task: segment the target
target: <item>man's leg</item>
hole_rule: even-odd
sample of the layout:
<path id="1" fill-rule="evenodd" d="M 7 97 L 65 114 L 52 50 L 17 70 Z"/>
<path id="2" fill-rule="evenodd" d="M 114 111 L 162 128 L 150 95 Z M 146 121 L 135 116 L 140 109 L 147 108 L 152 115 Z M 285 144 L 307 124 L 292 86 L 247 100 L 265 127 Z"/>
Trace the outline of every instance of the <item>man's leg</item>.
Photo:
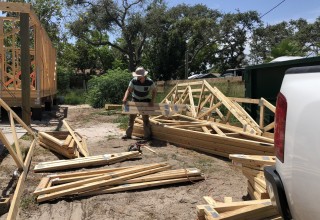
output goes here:
<path id="1" fill-rule="evenodd" d="M 150 139 L 151 137 L 151 127 L 149 119 L 149 115 L 142 115 L 143 122 L 144 134 L 144 138 L 146 139 Z"/>
<path id="2" fill-rule="evenodd" d="M 137 116 L 136 114 L 130 114 L 129 117 L 129 122 L 128 127 L 126 131 L 126 136 L 129 138 L 131 138 L 133 130 L 134 123 L 135 119 Z"/>

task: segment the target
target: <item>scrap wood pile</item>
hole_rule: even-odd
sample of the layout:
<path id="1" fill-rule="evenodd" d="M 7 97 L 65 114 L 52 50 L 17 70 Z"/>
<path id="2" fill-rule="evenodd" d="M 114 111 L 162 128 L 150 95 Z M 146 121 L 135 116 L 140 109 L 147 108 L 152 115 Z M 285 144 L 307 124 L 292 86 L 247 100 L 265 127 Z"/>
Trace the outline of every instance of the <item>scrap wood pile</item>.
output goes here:
<path id="1" fill-rule="evenodd" d="M 0 127 L 0 141 L 3 145 L 8 151 L 10 155 L 13 159 L 17 168 L 17 170 L 11 175 L 18 178 L 17 179 L 13 194 L 9 195 L 0 198 L 0 210 L 3 210 L 4 212 L 8 211 L 7 219 L 15 219 L 18 212 L 19 204 L 21 199 L 20 198 L 24 189 L 25 180 L 26 180 L 34 150 L 36 143 L 36 136 L 32 129 L 28 127 L 14 111 L 0 98 L 0 107 L 3 107 L 4 110 L 7 111 L 9 117 L 11 132 L 11 136 L 14 141 L 14 144 L 11 144 L 7 136 L 3 133 Z M 16 123 L 22 127 L 26 132 L 29 136 L 31 140 L 31 145 L 27 148 L 22 149 L 19 143 L 16 128 Z M 26 150 L 25 156 L 24 156 L 22 150 Z M 13 183 L 9 183 L 9 187 Z M 4 195 L 3 191 L 0 195 Z M 9 176 L 8 179 L 12 179 Z"/>
<path id="2" fill-rule="evenodd" d="M 151 118 L 152 130 L 153 137 L 160 140 L 167 141 L 185 147 L 229 158 L 229 154 L 271 155 L 274 155 L 273 133 L 269 132 L 274 128 L 274 122 L 267 125 L 264 124 L 266 111 L 275 113 L 275 107 L 264 99 L 228 98 L 215 87 L 211 87 L 211 85 L 205 81 L 197 82 L 177 84 L 166 97 L 161 104 L 174 104 L 185 105 L 187 110 L 171 115 L 162 114 Z M 260 119 L 258 124 L 245 110 L 239 103 L 247 103 L 259 105 Z M 142 119 L 136 118 L 133 135 L 138 136 L 143 136 L 143 132 Z M 137 113 L 136 111 L 131 113 Z"/>
<path id="3" fill-rule="evenodd" d="M 197 212 L 198 220 L 216 220 L 220 219 L 237 220 L 244 220 L 242 219 L 251 220 L 261 220 L 265 219 L 272 220 L 282 220 L 277 210 L 271 203 L 270 199 L 259 200 L 245 201 L 233 202 L 231 197 L 225 197 L 225 202 L 218 202 L 210 197 L 204 197 L 208 204 L 204 205 L 197 205 Z"/>
<path id="4" fill-rule="evenodd" d="M 36 196 L 38 202 L 42 202 L 68 196 L 88 196 L 134 190 L 152 187 L 185 182 L 192 182 L 204 179 L 203 175 L 200 170 L 195 168 L 171 170 L 169 165 L 165 163 L 159 163 L 155 164 L 141 165 L 134 166 L 113 168 L 89 171 L 85 171 L 63 174 L 59 174 L 49 175 L 43 178 L 34 192 L 34 196 Z"/>
<path id="5" fill-rule="evenodd" d="M 264 174 L 263 170 L 265 166 L 271 166 L 275 164 L 275 157 L 273 156 L 248 155 L 239 154 L 232 154 L 234 155 L 230 155 L 230 160 L 231 159 L 234 165 L 241 167 L 242 171 L 244 175 L 248 180 L 248 192 L 251 198 L 259 200 L 264 199 L 268 199 L 269 197 L 266 186 L 266 183 Z"/>
<path id="6" fill-rule="evenodd" d="M 64 119 L 63 123 L 67 129 L 67 131 L 38 132 L 40 133 L 38 134 L 39 140 L 39 144 L 44 147 L 55 152 L 60 154 L 66 157 L 67 158 L 78 158 L 82 155 L 83 156 L 89 156 L 88 147 L 87 149 L 86 139 L 84 138 L 79 134 L 72 129 Z"/>

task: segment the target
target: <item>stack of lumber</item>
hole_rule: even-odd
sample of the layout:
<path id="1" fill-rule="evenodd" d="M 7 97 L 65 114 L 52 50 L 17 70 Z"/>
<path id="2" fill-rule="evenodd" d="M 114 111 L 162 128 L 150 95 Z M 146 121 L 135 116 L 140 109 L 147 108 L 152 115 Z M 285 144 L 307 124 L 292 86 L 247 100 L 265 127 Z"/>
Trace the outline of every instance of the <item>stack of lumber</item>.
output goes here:
<path id="1" fill-rule="evenodd" d="M 107 165 L 138 157 L 141 155 L 138 151 L 133 151 L 131 152 L 124 152 L 120 153 L 108 154 L 93 156 L 84 157 L 72 159 L 64 160 L 58 160 L 54 161 L 42 162 L 36 165 L 34 169 L 34 172 L 45 172 L 71 169 L 88 167 L 95 166 Z"/>
<path id="2" fill-rule="evenodd" d="M 203 180 L 204 178 L 200 170 L 195 168 L 171 170 L 169 165 L 165 163 L 155 163 L 157 164 L 140 165 L 127 167 L 113 168 L 99 170 L 75 172 L 76 173 L 58 174 L 50 175 L 42 179 L 34 192 L 38 202 L 42 202 L 68 196 L 89 196 L 110 193 L 141 189 L 151 187 L 187 182 L 193 182 L 199 180 Z"/>
<path id="3" fill-rule="evenodd" d="M 271 166 L 275 164 L 275 157 L 273 156 L 248 155 L 238 154 L 232 154 L 231 153 L 230 158 L 236 166 L 242 167 L 241 168 L 243 173 L 248 180 L 248 192 L 251 198 L 259 200 L 264 199 L 268 199 L 269 197 L 266 186 L 266 183 L 264 174 L 263 170 L 265 166 Z"/>
<path id="4" fill-rule="evenodd" d="M 163 115 L 167 116 L 186 111 L 186 105 L 184 104 L 177 104 L 157 103 L 137 102 L 126 102 L 122 109 L 122 114 L 130 114 L 151 115 Z"/>
<path id="5" fill-rule="evenodd" d="M 86 157 L 87 156 L 89 156 L 88 148 L 86 143 L 86 139 L 84 138 L 79 134 L 75 132 L 74 131 L 68 124 L 64 119 L 63 123 L 67 129 L 67 131 L 43 132 L 39 132 L 38 134 L 39 140 L 38 140 L 40 145 L 46 148 L 62 155 L 66 157 L 71 159 L 74 158 L 79 158 L 81 154 L 82 155 Z"/>
<path id="6" fill-rule="evenodd" d="M 153 138 L 160 140 L 169 142 L 176 145 L 195 150 L 228 158 L 230 154 L 274 155 L 274 150 L 273 139 L 244 132 L 238 130 L 235 127 L 228 125 L 209 121 L 189 120 L 186 116 L 176 115 L 170 119 L 156 118 L 150 119 Z M 143 136 L 143 121 L 137 118 L 132 135 L 139 136 Z M 230 131 L 234 129 L 234 133 Z"/>
<path id="7" fill-rule="evenodd" d="M 274 155 L 273 133 L 269 132 L 274 128 L 274 122 L 267 125 L 264 124 L 264 120 L 266 108 L 271 112 L 275 113 L 275 107 L 264 99 L 231 98 L 227 97 L 217 88 L 213 87 L 205 81 L 177 84 L 159 105 L 164 104 L 171 104 L 187 105 L 187 110 L 172 115 L 164 114 L 152 117 L 150 119 L 153 138 L 169 142 L 184 147 L 228 158 L 230 154 L 269 155 Z M 259 111 L 260 118 L 259 124 L 242 108 L 241 103 L 256 104 L 260 106 Z M 134 127 L 133 135 L 141 137 L 143 134 L 143 124 L 141 119 L 137 117 Z M 151 112 L 145 112 L 150 115 L 155 115 Z"/>
<path id="8" fill-rule="evenodd" d="M 246 201 L 233 202 L 231 197 L 225 197 L 225 202 L 218 202 L 210 197 L 204 197 L 208 204 L 204 205 L 197 205 L 197 214 L 198 220 L 212 220 L 217 219 L 240 220 L 260 220 L 264 219 L 275 220 L 282 220 L 278 213 L 277 209 L 272 205 L 269 199 L 260 200 Z"/>

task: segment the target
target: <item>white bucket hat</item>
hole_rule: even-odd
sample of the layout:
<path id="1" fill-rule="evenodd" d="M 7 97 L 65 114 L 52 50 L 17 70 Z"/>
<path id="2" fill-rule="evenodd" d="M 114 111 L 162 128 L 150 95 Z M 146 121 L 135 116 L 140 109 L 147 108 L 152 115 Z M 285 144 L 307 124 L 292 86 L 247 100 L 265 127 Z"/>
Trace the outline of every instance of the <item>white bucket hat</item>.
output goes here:
<path id="1" fill-rule="evenodd" d="M 143 67 L 139 67 L 134 71 L 136 72 L 132 72 L 132 76 L 135 77 L 142 76 L 146 76 L 148 74 L 148 70 L 147 72 Z"/>

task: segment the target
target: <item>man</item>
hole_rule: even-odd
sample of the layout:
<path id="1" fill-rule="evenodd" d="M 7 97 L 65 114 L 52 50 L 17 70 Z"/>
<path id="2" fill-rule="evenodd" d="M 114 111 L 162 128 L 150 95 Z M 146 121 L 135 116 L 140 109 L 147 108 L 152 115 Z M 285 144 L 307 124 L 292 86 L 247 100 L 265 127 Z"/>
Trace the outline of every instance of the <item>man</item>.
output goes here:
<path id="1" fill-rule="evenodd" d="M 149 78 L 145 76 L 149 73 L 142 67 L 138 67 L 135 72 L 132 73 L 133 78 L 130 82 L 128 87 L 123 98 L 123 104 L 125 105 L 127 101 L 129 94 L 132 94 L 132 101 L 137 102 L 149 102 L 151 107 L 153 103 L 154 103 L 156 95 L 157 90 L 155 84 L 150 78 Z M 148 115 L 142 115 L 144 132 L 144 139 L 146 140 L 150 140 L 151 138 L 151 128 Z M 128 127 L 126 131 L 126 135 L 121 138 L 123 139 L 131 139 L 133 130 L 134 122 L 137 115 L 132 113 L 129 117 L 129 123 Z M 151 100 L 149 97 L 150 91 L 151 93 Z"/>

